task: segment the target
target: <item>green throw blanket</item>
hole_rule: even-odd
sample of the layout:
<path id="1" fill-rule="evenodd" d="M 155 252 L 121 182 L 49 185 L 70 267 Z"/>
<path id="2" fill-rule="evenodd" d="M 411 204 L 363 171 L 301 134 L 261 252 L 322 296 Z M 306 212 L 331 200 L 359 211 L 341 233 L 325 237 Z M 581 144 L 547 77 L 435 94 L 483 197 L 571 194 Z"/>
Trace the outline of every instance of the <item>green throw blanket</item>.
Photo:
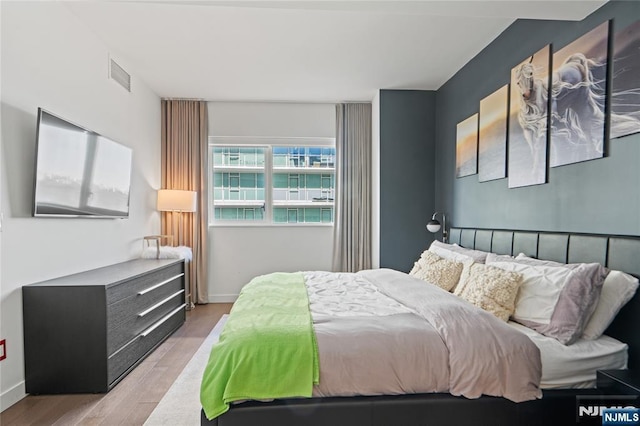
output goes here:
<path id="1" fill-rule="evenodd" d="M 243 288 L 231 311 L 218 343 L 213 346 L 203 377 L 200 395 L 201 403 L 207 418 L 212 419 L 226 412 L 233 401 L 252 399 L 272 399 L 292 397 L 311 397 L 313 385 L 319 382 L 318 351 L 304 278 L 301 273 L 275 273 L 255 278 Z"/>

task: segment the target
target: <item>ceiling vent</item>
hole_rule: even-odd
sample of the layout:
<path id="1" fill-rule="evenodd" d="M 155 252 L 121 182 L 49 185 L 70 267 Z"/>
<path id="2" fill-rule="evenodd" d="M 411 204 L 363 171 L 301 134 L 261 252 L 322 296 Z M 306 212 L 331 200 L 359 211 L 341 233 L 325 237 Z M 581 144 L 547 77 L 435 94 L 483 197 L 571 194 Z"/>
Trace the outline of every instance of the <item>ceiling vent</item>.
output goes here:
<path id="1" fill-rule="evenodd" d="M 109 71 L 109 77 L 120 85 L 129 92 L 131 92 L 131 78 L 130 74 L 125 71 L 120 65 L 110 58 Z"/>

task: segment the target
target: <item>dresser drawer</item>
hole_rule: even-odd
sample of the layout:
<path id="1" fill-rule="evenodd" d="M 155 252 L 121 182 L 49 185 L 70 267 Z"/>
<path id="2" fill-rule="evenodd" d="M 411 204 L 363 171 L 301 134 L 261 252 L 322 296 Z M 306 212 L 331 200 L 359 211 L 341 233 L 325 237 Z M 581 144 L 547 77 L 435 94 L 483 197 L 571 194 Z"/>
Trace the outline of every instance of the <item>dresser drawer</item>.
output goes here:
<path id="1" fill-rule="evenodd" d="M 161 286 L 146 287 L 146 289 L 152 289 L 141 294 L 143 292 L 136 292 L 132 295 L 107 306 L 107 321 L 108 329 L 116 327 L 124 321 L 128 321 L 130 316 L 136 316 L 146 311 L 151 307 L 183 288 L 183 280 L 180 275 L 172 279 L 163 280 Z"/>
<path id="2" fill-rule="evenodd" d="M 107 289 L 106 299 L 108 305 L 135 295 L 141 294 L 145 294 L 165 285 L 174 280 L 184 276 L 183 263 L 179 263 L 152 272 L 131 280 L 123 282 L 117 285 L 112 286 Z"/>
<path id="3" fill-rule="evenodd" d="M 166 291 L 151 300 L 142 301 L 136 300 L 137 295 L 108 307 L 107 341 L 107 354 L 110 355 L 115 352 L 161 318 L 171 311 L 185 303 L 185 293 L 182 283 L 179 279 L 177 282 L 169 287 L 164 287 Z M 123 306 L 117 305 L 125 305 L 129 308 L 126 315 L 122 313 Z M 117 308 L 110 312 L 111 308 Z"/>
<path id="4" fill-rule="evenodd" d="M 134 367 L 138 361 L 147 353 L 153 349 L 168 336 L 171 332 L 179 327 L 185 320 L 185 306 L 184 302 L 181 306 L 175 308 L 169 313 L 154 323 L 142 332 L 128 344 L 112 355 L 108 359 L 107 374 L 109 386 L 111 386 L 116 380 L 130 369 Z"/>

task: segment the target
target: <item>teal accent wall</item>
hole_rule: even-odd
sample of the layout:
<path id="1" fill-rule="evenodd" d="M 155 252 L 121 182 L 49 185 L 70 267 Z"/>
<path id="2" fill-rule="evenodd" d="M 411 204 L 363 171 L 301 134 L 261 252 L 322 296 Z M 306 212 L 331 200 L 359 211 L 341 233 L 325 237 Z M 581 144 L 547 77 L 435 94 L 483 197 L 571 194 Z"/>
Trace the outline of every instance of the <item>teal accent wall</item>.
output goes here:
<path id="1" fill-rule="evenodd" d="M 556 51 L 608 19 L 612 19 L 614 32 L 640 19 L 640 1 L 611 1 L 580 22 L 528 20 L 517 20 L 437 91 L 435 97 L 435 203 L 437 210 L 447 212 L 452 224 L 456 226 L 603 233 L 627 235 L 640 235 L 640 133 L 613 140 L 608 144 L 608 157 L 550 169 L 548 184 L 512 189 L 507 188 L 507 179 L 480 183 L 476 175 L 455 179 L 455 142 L 456 124 L 479 110 L 480 100 L 508 82 L 511 68 L 548 43 L 552 43 L 552 51 Z M 416 173 L 427 187 L 432 181 L 429 176 Z M 412 207 L 405 207 L 407 214 L 413 214 Z M 423 193 L 428 197 L 429 190 L 423 189 Z M 404 167 L 398 166 L 397 174 Z"/>
<path id="2" fill-rule="evenodd" d="M 401 90 L 380 90 L 380 266 L 408 272 L 419 255 L 433 241 L 433 235 L 427 232 L 425 226 L 434 211 L 435 147 L 435 91 Z"/>

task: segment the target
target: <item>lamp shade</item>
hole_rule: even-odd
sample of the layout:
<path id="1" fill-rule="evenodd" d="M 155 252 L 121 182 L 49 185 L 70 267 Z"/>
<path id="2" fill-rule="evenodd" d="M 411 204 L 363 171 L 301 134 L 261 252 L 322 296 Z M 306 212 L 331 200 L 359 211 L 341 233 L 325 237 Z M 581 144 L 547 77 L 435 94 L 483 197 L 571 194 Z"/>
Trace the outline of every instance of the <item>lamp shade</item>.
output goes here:
<path id="1" fill-rule="evenodd" d="M 426 225 L 427 230 L 432 233 L 436 233 L 442 229 L 442 235 L 444 244 L 447 242 L 447 237 L 448 233 L 447 232 L 446 217 L 444 213 L 442 213 L 442 225 L 436 218 L 438 212 L 435 212 L 432 217 L 430 221 Z"/>
<path id="2" fill-rule="evenodd" d="M 426 227 L 428 231 L 434 233 L 438 232 L 441 228 L 441 226 L 440 222 L 434 219 L 432 219 L 427 223 Z"/>
<path id="3" fill-rule="evenodd" d="M 162 189 L 158 191 L 157 204 L 157 209 L 160 211 L 169 211 L 192 212 L 196 212 L 197 200 L 197 192 L 194 191 Z"/>

